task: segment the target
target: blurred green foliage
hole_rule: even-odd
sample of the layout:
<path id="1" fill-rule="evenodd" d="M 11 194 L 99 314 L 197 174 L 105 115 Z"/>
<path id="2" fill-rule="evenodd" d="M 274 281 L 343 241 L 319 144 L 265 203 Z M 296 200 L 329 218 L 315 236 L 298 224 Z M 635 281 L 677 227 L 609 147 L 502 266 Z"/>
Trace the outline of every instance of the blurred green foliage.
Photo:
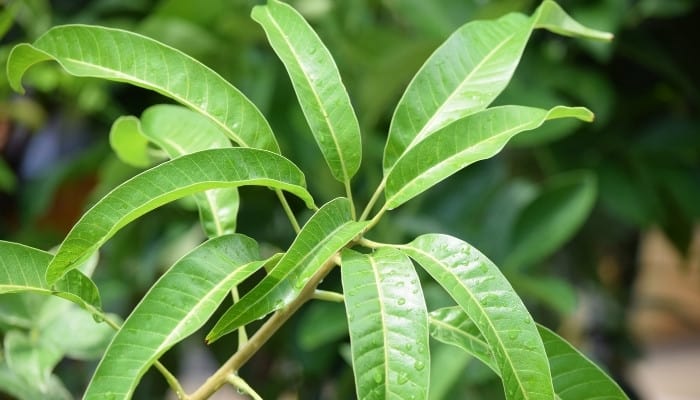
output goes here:
<path id="1" fill-rule="evenodd" d="M 615 310 L 627 304 L 638 232 L 658 224 L 681 251 L 686 252 L 693 227 L 700 217 L 700 97 L 699 54 L 692 50 L 700 8 L 694 0 L 572 0 L 560 2 L 581 23 L 617 34 L 611 45 L 579 41 L 563 45 L 561 37 L 536 35 L 517 71 L 513 83 L 497 102 L 549 107 L 558 104 L 581 104 L 596 112 L 596 123 L 586 125 L 567 119 L 521 136 L 504 153 L 452 177 L 432 191 L 386 217 L 377 229 L 383 240 L 396 242 L 427 231 L 450 233 L 466 239 L 500 265 L 527 301 L 555 324 L 573 311 L 578 290 L 613 299 L 608 323 L 592 322 L 589 331 L 603 333 L 590 348 L 618 375 L 629 350 L 616 345 L 628 339 Z M 70 77 L 48 64 L 33 68 L 24 83 L 31 89 L 27 96 L 12 95 L 4 79 L 0 86 L 0 237 L 47 249 L 59 242 L 86 206 L 138 171 L 121 163 L 107 147 L 109 126 L 121 114 L 139 114 L 148 106 L 163 101 L 159 96 L 133 87 Z M 4 64 L 12 44 L 32 40 L 52 26 L 64 23 L 97 23 L 143 33 L 186 52 L 216 70 L 248 96 L 270 120 L 286 156 L 316 176 L 306 176 L 312 191 L 324 201 L 341 194 L 315 147 L 283 67 L 267 45 L 262 31 L 248 16 L 255 1 L 236 0 L 84 1 L 8 0 L 0 12 L 0 63 Z M 417 68 L 447 35 L 466 21 L 497 16 L 510 11 L 531 12 L 537 1 L 298 0 L 290 2 L 309 19 L 333 53 L 360 119 L 366 160 L 354 184 L 367 199 L 380 179 L 382 145 L 395 104 Z M 330 310 L 338 305 L 318 303 L 301 314 L 252 361 L 245 377 L 267 397 L 278 397 L 282 388 L 294 387 L 300 398 L 347 398 L 353 386 L 343 320 Z M 163 269 L 202 240 L 195 208 L 183 202 L 147 214 L 143 223 L 127 227 L 104 248 L 97 276 L 106 310 L 124 315 L 134 306 L 115 299 L 139 299 Z M 496 398 L 500 389 L 489 370 L 436 344 L 435 357 L 445 364 L 432 389 L 433 398 Z M 243 189 L 238 230 L 251 236 L 266 235 L 269 254 L 288 245 L 293 233 L 268 190 Z M 616 281 L 601 281 L 597 268 L 600 258 L 611 255 L 621 260 Z M 161 381 L 147 375 L 136 397 L 162 392 Z M 430 309 L 446 301 L 425 287 Z M 339 287 L 339 277 L 331 275 L 323 285 L 330 289 Z M 75 393 L 87 383 L 66 379 L 68 387 Z M 212 354 L 228 354 L 222 342 L 211 346 Z M 58 365 L 59 376 L 75 365 Z M 11 328 L 19 326 L 2 327 L 7 342 Z M 188 362 L 175 359 L 165 361 L 179 365 Z"/>

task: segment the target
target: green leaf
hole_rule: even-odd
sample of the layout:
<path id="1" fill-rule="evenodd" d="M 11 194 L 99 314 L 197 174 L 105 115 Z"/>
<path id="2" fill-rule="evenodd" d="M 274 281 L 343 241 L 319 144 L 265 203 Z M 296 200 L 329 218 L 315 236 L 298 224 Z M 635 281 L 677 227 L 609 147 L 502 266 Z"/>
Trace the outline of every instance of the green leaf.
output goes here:
<path id="1" fill-rule="evenodd" d="M 53 256 L 46 252 L 16 243 L 0 241 L 0 287 L 0 294 L 26 292 L 53 295 L 67 299 L 88 310 L 100 309 L 101 304 L 98 290 L 91 279 L 78 270 L 69 271 L 63 280 L 59 281 L 52 287 L 44 280 L 47 268 Z"/>
<path id="2" fill-rule="evenodd" d="M 628 399 L 628 397 L 614 380 L 613 380 L 593 362 L 581 353 L 565 340 L 544 326 L 538 325 L 538 330 L 541 336 L 547 352 L 551 368 L 554 387 L 559 399 L 568 400 L 607 399 L 613 400 Z"/>
<path id="3" fill-rule="evenodd" d="M 546 183 L 537 197 L 522 210 L 516 221 L 511 238 L 512 246 L 507 259 L 504 264 L 505 268 L 522 270 L 542 261 L 569 240 L 583 224 L 590 213 L 596 200 L 597 187 L 595 176 L 587 171 L 575 171 L 558 176 Z"/>
<path id="4" fill-rule="evenodd" d="M 428 395 L 430 364 L 427 311 L 418 277 L 409 258 L 395 249 L 383 248 L 368 256 L 348 249 L 342 253 L 342 265 L 341 270 L 351 341 L 352 359 L 358 399 L 426 399 Z"/>
<path id="5" fill-rule="evenodd" d="M 129 165 L 139 168 L 145 168 L 151 166 L 152 162 L 148 149 L 149 141 L 142 133 L 139 119 L 133 116 L 122 116 L 113 122 L 109 135 L 110 146 L 120 160 Z"/>
<path id="6" fill-rule="evenodd" d="M 359 124 L 348 95 L 332 56 L 319 37 L 299 13 L 290 6 L 275 0 L 270 0 L 266 6 L 253 7 L 252 18 L 262 26 L 271 45 L 286 67 L 304 114 L 314 136 L 334 177 L 339 181 L 348 183 L 359 168 L 361 159 L 361 140 Z"/>
<path id="7" fill-rule="evenodd" d="M 386 174 L 406 151 L 436 131 L 452 122 L 484 109 L 502 92 L 511 78 L 533 29 L 544 28 L 560 34 L 608 40 L 612 35 L 583 27 L 572 19 L 552 1 L 544 1 L 530 19 L 519 13 L 513 13 L 492 21 L 475 21 L 466 24 L 452 34 L 429 58 L 412 80 L 398 104 L 392 119 L 384 154 L 383 166 Z"/>
<path id="8" fill-rule="evenodd" d="M 141 122 L 143 134 L 162 149 L 172 158 L 199 151 L 215 148 L 229 148 L 231 144 L 220 128 L 199 114 L 181 106 L 171 105 L 156 105 L 145 110 L 141 117 Z M 199 207 L 200 220 L 205 231 L 209 237 L 213 237 L 235 233 L 239 203 L 238 188 L 220 188 L 207 191 L 193 195 Z"/>
<path id="9" fill-rule="evenodd" d="M 267 186 L 289 191 L 304 200 L 309 208 L 314 206 L 313 199 L 305 188 L 305 179 L 301 171 L 288 160 L 276 154 L 264 150 L 240 148 L 206 150 L 177 158 L 159 165 L 136 176 L 117 187 L 104 197 L 85 213 L 68 234 L 48 268 L 46 275 L 47 282 L 53 284 L 87 255 L 93 252 L 125 225 L 146 213 L 162 205 L 190 194 L 209 189 L 256 185 Z"/>
<path id="10" fill-rule="evenodd" d="M 245 325 L 287 305 L 296 298 L 314 274 L 340 250 L 358 235 L 367 226 L 366 222 L 354 222 L 351 215 L 350 202 L 344 198 L 337 198 L 324 205 L 305 224 L 288 250 L 280 260 L 258 284 L 225 312 L 205 339 L 210 343 L 240 327 Z"/>
<path id="11" fill-rule="evenodd" d="M 21 78 L 32 65 L 45 61 L 53 60 L 59 63 L 69 74 L 84 77 L 94 77 L 128 83 L 158 92 L 204 115 L 223 129 L 229 137 L 241 146 L 264 149 L 279 153 L 279 148 L 268 123 L 258 109 L 237 89 L 212 70 L 182 52 L 149 38 L 122 30 L 88 25 L 66 25 L 52 28 L 31 44 L 21 44 L 13 47 L 7 62 L 8 81 L 14 90 L 22 93 Z"/>
<path id="12" fill-rule="evenodd" d="M 551 370 L 556 399 L 565 400 L 611 399 L 627 399 L 627 397 L 617 384 L 604 372 L 585 356 L 559 336 L 544 326 L 537 324 L 537 328 L 546 350 Z M 489 345 L 469 318 L 459 307 L 447 307 L 430 312 L 431 335 L 439 341 L 456 346 L 473 355 L 483 362 L 495 372 L 500 375 L 499 369 L 495 364 L 491 355 L 482 350 Z"/>
<path id="13" fill-rule="evenodd" d="M 459 120 L 444 127 L 411 148 L 398 160 L 388 176 L 385 194 L 387 210 L 397 207 L 463 168 L 477 161 L 489 158 L 498 153 L 512 137 L 521 132 L 534 129 L 542 125 L 545 121 L 560 118 L 576 118 L 589 121 L 594 117 L 589 110 L 579 107 L 555 107 L 549 110 L 519 106 L 501 106 L 482 111 Z"/>
<path id="14" fill-rule="evenodd" d="M 534 28 L 542 28 L 561 35 L 576 37 L 583 37 L 601 40 L 611 40 L 614 36 L 610 33 L 601 31 L 585 27 L 572 18 L 555 2 L 550 0 L 545 0 L 538 8 L 532 18 L 534 22 L 533 24 Z"/>
<path id="15" fill-rule="evenodd" d="M 545 351 L 534 322 L 520 299 L 496 266 L 487 258 L 470 245 L 454 237 L 437 234 L 420 235 L 412 243 L 399 247 L 407 254 L 421 265 L 448 293 L 476 324 L 486 339 L 501 373 L 507 399 L 553 399 L 553 389 Z"/>
<path id="16" fill-rule="evenodd" d="M 499 369 L 491 353 L 491 348 L 485 340 L 479 329 L 462 309 L 458 307 L 444 307 L 429 313 L 430 331 L 430 335 L 435 339 L 441 342 L 453 345 L 461 348 L 481 361 L 497 373 Z"/>
<path id="17" fill-rule="evenodd" d="M 48 346 L 33 338 L 23 332 L 16 330 L 11 330 L 5 334 L 3 343 L 4 351 L 4 355 L 11 370 L 21 377 L 32 386 L 41 390 L 47 385 L 51 376 L 51 372 L 62 357 L 61 351 L 53 347 Z"/>
<path id="18" fill-rule="evenodd" d="M 47 400 L 72 400 L 73 398 L 57 376 L 51 375 L 47 381 L 39 388 L 33 385 L 37 381 L 29 382 L 10 369 L 6 362 L 0 362 L 0 391 L 10 394 L 15 398 L 21 400 L 34 400 L 38 399 Z"/>
<path id="19" fill-rule="evenodd" d="M 128 317 L 109 346 L 95 372 L 85 394 L 84 399 L 130 398 L 141 377 L 158 358 L 174 345 L 200 328 L 210 317 L 227 295 L 231 288 L 244 280 L 263 265 L 265 261 L 259 261 L 258 243 L 242 235 L 225 235 L 208 241 L 193 250 L 177 262 L 158 280 Z"/>

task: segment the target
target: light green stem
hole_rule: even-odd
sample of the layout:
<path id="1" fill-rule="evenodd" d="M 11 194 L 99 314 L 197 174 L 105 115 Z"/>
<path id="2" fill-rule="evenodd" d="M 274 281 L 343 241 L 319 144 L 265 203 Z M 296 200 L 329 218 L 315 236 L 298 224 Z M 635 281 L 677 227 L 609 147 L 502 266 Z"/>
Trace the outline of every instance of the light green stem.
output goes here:
<path id="1" fill-rule="evenodd" d="M 353 220 L 357 219 L 356 218 L 356 212 L 352 191 L 350 180 L 349 180 L 344 181 L 344 182 L 346 194 L 351 206 L 351 215 Z"/>
<path id="2" fill-rule="evenodd" d="M 245 324 L 238 329 L 238 348 L 240 349 L 248 340 L 248 336 L 245 328 Z M 238 302 L 240 298 L 237 286 L 234 286 L 231 290 L 232 298 L 234 303 Z"/>
<path id="3" fill-rule="evenodd" d="M 318 300 L 341 303 L 344 302 L 344 298 L 343 294 L 335 292 L 320 290 L 316 290 L 313 295 L 313 299 Z"/>
<path id="4" fill-rule="evenodd" d="M 246 381 L 236 374 L 232 373 L 227 376 L 227 381 L 240 390 L 248 395 L 255 400 L 262 400 L 262 397 L 254 391 Z"/>
<path id="5" fill-rule="evenodd" d="M 386 178 L 387 174 L 385 174 L 384 177 L 375 191 L 372 196 L 362 213 L 360 217 L 359 221 L 363 221 L 367 219 L 370 213 L 383 191 L 385 187 L 386 183 Z"/>
<path id="6" fill-rule="evenodd" d="M 286 214 L 296 234 L 300 233 L 301 228 L 284 195 L 280 189 L 274 189 Z"/>

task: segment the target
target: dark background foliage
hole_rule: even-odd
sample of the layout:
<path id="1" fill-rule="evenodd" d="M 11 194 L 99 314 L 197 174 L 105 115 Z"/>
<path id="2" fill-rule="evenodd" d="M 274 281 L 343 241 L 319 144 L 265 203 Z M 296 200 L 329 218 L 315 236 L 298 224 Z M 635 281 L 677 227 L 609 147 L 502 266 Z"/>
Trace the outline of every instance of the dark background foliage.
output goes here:
<path id="1" fill-rule="evenodd" d="M 556 104 L 585 105 L 597 114 L 593 124 L 564 121 L 519 137 L 496 158 L 476 164 L 388 216 L 376 230 L 383 241 L 400 242 L 425 231 L 451 233 L 471 242 L 502 267 L 540 321 L 563 332 L 624 383 L 625 367 L 639 354 L 625 322 L 632 303 L 632 285 L 638 272 L 639 235 L 659 226 L 681 254 L 688 255 L 694 225 L 700 216 L 700 96 L 699 55 L 691 38 L 697 37 L 700 8 L 693 0 L 573 0 L 560 2 L 578 21 L 616 34 L 613 43 L 593 43 L 537 33 L 527 49 L 513 82 L 496 102 L 548 107 Z M 146 106 L 165 101 L 160 96 L 137 88 L 95 80 L 70 78 L 49 64 L 33 68 L 25 82 L 27 96 L 13 94 L 3 79 L 0 85 L 0 238 L 47 249 L 58 244 L 86 207 L 117 184 L 138 171 L 120 162 L 111 152 L 107 139 L 111 121 L 123 114 L 139 115 Z M 307 128 L 284 69 L 267 44 L 262 30 L 248 17 L 254 1 L 199 0 L 63 1 L 28 0 L 7 2 L 2 11 L 0 60 L 4 62 L 13 43 L 31 41 L 54 24 L 91 23 L 124 28 L 148 35 L 180 49 L 216 70 L 251 98 L 271 122 L 284 153 L 306 171 L 310 189 L 324 201 L 343 193 L 328 172 Z M 496 17 L 511 11 L 531 12 L 536 1 L 299 0 L 292 2 L 316 28 L 337 61 L 360 119 L 364 143 L 363 168 L 354 182 L 364 204 L 380 179 L 382 148 L 395 103 L 422 62 L 455 28 L 472 19 Z M 341 305 L 313 304 L 294 319 L 241 372 L 264 397 L 352 398 L 353 381 L 344 355 L 349 353 Z M 126 228 L 104 247 L 96 277 L 108 311 L 126 315 L 161 272 L 186 250 L 202 240 L 195 209 L 179 203 L 161 208 Z M 432 357 L 442 363 L 431 390 L 436 398 L 494 398 L 500 390 L 489 371 L 437 344 Z M 286 247 L 294 235 L 270 191 L 243 189 L 239 231 L 263 240 L 269 250 Z M 93 365 L 67 360 L 56 371 L 76 394 L 80 392 Z M 183 370 L 202 346 L 200 337 L 184 343 L 166 356 L 165 363 Z M 166 390 L 160 376 L 148 373 L 137 395 L 148 399 Z M 231 353 L 236 343 L 223 341 L 201 351 L 221 360 Z M 429 283 L 424 288 L 431 306 L 446 301 Z M 323 286 L 339 288 L 338 276 L 330 276 Z M 594 304 L 594 312 L 581 314 L 582 304 Z"/>

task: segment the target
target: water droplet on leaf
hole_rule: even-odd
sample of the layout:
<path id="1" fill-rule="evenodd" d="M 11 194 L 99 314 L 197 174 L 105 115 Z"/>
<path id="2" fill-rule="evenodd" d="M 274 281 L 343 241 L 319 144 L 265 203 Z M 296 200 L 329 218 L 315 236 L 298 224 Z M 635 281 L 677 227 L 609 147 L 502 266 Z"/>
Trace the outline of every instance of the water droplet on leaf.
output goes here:
<path id="1" fill-rule="evenodd" d="M 418 371 L 420 371 L 424 369 L 425 367 L 425 363 L 419 360 L 420 361 L 416 361 L 415 365 L 414 363 L 414 368 Z"/>

